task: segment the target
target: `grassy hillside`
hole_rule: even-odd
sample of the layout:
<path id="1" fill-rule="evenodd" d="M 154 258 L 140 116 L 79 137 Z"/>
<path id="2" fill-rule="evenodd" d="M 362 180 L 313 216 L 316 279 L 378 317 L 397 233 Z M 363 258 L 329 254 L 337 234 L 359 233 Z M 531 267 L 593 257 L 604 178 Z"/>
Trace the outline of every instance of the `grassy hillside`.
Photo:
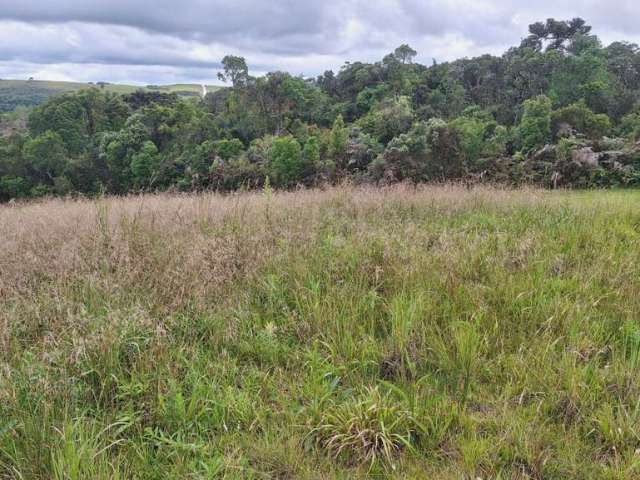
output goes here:
<path id="1" fill-rule="evenodd" d="M 343 188 L 309 192 L 174 196 L 165 195 L 97 200 L 60 200 L 0 207 L 0 478 L 257 478 L 377 478 L 630 479 L 640 476 L 640 376 L 640 221 L 638 192 L 571 192 L 471 190 L 455 187 L 399 187 L 383 190 Z"/>
<path id="2" fill-rule="evenodd" d="M 85 83 L 54 81 L 27 80 L 0 80 L 0 112 L 10 111 L 19 106 L 33 106 L 42 103 L 49 97 L 60 93 L 73 92 L 88 88 L 102 88 L 108 91 L 123 94 L 131 93 L 137 90 L 154 91 L 161 91 L 169 93 L 175 93 L 182 96 L 196 96 L 201 95 L 202 85 L 190 84 L 160 85 L 139 86 L 115 84 L 98 85 Z M 209 93 L 220 87 L 213 86 L 206 86 Z"/>

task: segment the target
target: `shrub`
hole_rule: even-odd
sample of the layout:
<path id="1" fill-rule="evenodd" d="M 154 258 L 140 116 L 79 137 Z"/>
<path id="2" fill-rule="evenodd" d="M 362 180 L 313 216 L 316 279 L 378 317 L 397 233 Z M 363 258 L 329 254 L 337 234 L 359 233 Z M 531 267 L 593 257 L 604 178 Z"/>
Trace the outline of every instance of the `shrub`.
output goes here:
<path id="1" fill-rule="evenodd" d="M 269 170 L 276 183 L 278 186 L 287 187 L 300 180 L 304 169 L 300 144 L 291 136 L 275 138 L 269 152 Z"/>
<path id="2" fill-rule="evenodd" d="M 517 134 L 520 146 L 527 153 L 543 146 L 550 141 L 551 135 L 551 100 L 547 97 L 542 95 L 531 99 L 524 102 L 524 112 L 521 121 L 517 128 Z"/>
<path id="3" fill-rule="evenodd" d="M 139 152 L 133 155 L 130 166 L 131 172 L 135 182 L 138 187 L 142 187 L 151 186 L 154 182 L 159 165 L 158 150 L 154 143 L 150 141 L 146 141 L 142 146 Z"/>
<path id="4" fill-rule="evenodd" d="M 225 139 L 214 142 L 214 149 L 217 155 L 224 160 L 228 160 L 232 158 L 236 157 L 244 150 L 244 146 L 240 140 L 236 138 L 229 140 Z"/>
<path id="5" fill-rule="evenodd" d="M 28 183 L 23 177 L 17 176 L 3 176 L 0 180 L 0 199 L 9 199 L 27 196 L 29 192 Z"/>
<path id="6" fill-rule="evenodd" d="M 596 114 L 589 109 L 584 101 L 581 101 L 560 109 L 553 113 L 552 117 L 553 123 L 553 130 L 557 136 L 560 129 L 563 124 L 568 124 L 574 129 L 592 139 L 597 139 L 601 138 L 608 133 L 611 128 L 611 123 L 607 115 L 603 114 Z"/>

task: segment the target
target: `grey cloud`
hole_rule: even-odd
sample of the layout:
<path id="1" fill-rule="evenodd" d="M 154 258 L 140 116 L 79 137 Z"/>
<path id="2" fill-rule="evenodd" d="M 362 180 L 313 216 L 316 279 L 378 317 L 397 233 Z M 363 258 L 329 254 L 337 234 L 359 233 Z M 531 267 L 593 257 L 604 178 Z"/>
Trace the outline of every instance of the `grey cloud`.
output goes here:
<path id="1" fill-rule="evenodd" d="M 244 43 L 246 39 L 285 39 L 299 35 L 319 35 L 328 38 L 340 22 L 322 2 L 303 2 L 295 0 L 285 0 L 274 2 L 247 0 L 224 1 L 218 0 L 184 0 L 180 2 L 173 0 L 139 1 L 134 0 L 89 1 L 85 0 L 52 0 L 45 2 L 37 0 L 1 0 L 0 5 L 0 18 L 28 22 L 61 23 L 74 21 L 110 25 L 122 25 L 199 41 L 211 41 L 225 39 Z"/>
<path id="2" fill-rule="evenodd" d="M 254 73 L 282 69 L 313 76 L 327 68 L 338 69 L 344 60 L 376 61 L 401 43 L 409 43 L 419 51 L 419 60 L 430 62 L 432 57 L 443 60 L 486 53 L 498 54 L 524 37 L 528 23 L 549 17 L 564 18 L 582 16 L 606 42 L 618 39 L 640 40 L 635 2 L 630 0 L 605 3 L 599 0 L 538 0 L 381 0 L 326 0 L 322 3 L 296 0 L 183 0 L 179 2 L 172 0 L 0 0 L 0 78 L 41 65 L 40 70 L 68 75 L 83 64 L 92 66 L 76 76 L 85 76 L 90 72 L 103 72 L 114 77 L 114 65 L 118 66 L 118 79 L 128 70 L 133 80 L 146 73 L 157 76 L 145 80 L 153 84 L 171 78 L 213 78 L 225 53 L 245 55 Z"/>

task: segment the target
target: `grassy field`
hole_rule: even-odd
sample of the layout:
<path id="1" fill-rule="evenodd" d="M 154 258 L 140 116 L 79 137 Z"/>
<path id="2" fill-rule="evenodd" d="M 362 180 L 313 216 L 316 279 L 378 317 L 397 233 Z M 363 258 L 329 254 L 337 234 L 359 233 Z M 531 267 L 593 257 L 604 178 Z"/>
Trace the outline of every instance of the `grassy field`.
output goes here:
<path id="1" fill-rule="evenodd" d="M 562 192 L 401 186 L 382 190 L 343 188 L 307 192 L 172 196 L 168 195 L 92 200 L 53 200 L 33 204 L 0 206 L 0 478 L 31 479 L 299 478 L 560 479 L 640 479 L 640 192 Z"/>
<path id="2" fill-rule="evenodd" d="M 170 93 L 175 93 L 182 96 L 200 96 L 202 92 L 202 85 L 192 84 L 154 85 L 143 86 L 116 84 L 106 84 L 102 87 L 94 84 L 59 81 L 31 80 L 0 80 L 0 112 L 10 111 L 19 106 L 33 106 L 44 102 L 49 97 L 62 93 L 76 92 L 83 89 L 92 88 L 102 88 L 107 91 L 120 94 L 128 94 L 140 90 L 149 92 L 154 91 Z M 207 85 L 207 91 L 212 92 L 220 88 L 219 86 Z"/>
<path id="3" fill-rule="evenodd" d="M 0 90 L 5 89 L 37 89 L 54 90 L 61 93 L 66 92 L 73 92 L 87 88 L 96 87 L 96 85 L 87 83 L 60 81 L 32 80 L 33 81 L 19 80 L 3 80 L 0 80 Z M 146 86 L 119 84 L 105 84 L 104 89 L 111 92 L 124 94 L 136 92 L 136 90 L 155 91 L 164 91 L 173 93 L 196 94 L 201 94 L 202 90 L 202 86 L 197 84 L 184 84 L 150 85 Z M 208 91 L 215 91 L 220 86 L 207 85 Z"/>

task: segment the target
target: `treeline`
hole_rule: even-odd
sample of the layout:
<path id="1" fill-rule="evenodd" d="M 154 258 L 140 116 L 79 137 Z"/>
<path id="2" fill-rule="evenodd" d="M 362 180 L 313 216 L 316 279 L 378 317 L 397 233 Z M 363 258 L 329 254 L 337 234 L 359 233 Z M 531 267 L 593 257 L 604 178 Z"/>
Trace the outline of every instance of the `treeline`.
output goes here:
<path id="1" fill-rule="evenodd" d="M 224 71 L 218 76 L 230 85 L 199 99 L 185 99 L 169 94 L 148 91 L 119 96 L 94 89 L 54 97 L 30 113 L 25 133 L 14 133 L 0 141 L 0 199 L 75 193 L 91 194 L 172 189 L 184 190 L 257 188 L 268 179 L 271 185 L 284 188 L 350 179 L 355 182 L 440 181 L 459 180 L 576 187 L 640 185 L 640 50 L 636 44 L 617 42 L 604 47 L 583 20 L 559 21 L 551 19 L 529 26 L 529 36 L 501 56 L 486 56 L 427 66 L 414 63 L 416 52 L 405 44 L 376 63 L 346 63 L 337 74 L 329 70 L 316 79 L 303 79 L 280 71 L 252 78 L 243 57 L 228 56 L 223 59 Z"/>
<path id="2" fill-rule="evenodd" d="M 32 107 L 43 103 L 49 98 L 60 91 L 40 85 L 35 85 L 31 82 L 26 81 L 22 82 L 6 81 L 0 80 L 0 114 L 11 112 L 20 107 Z"/>

